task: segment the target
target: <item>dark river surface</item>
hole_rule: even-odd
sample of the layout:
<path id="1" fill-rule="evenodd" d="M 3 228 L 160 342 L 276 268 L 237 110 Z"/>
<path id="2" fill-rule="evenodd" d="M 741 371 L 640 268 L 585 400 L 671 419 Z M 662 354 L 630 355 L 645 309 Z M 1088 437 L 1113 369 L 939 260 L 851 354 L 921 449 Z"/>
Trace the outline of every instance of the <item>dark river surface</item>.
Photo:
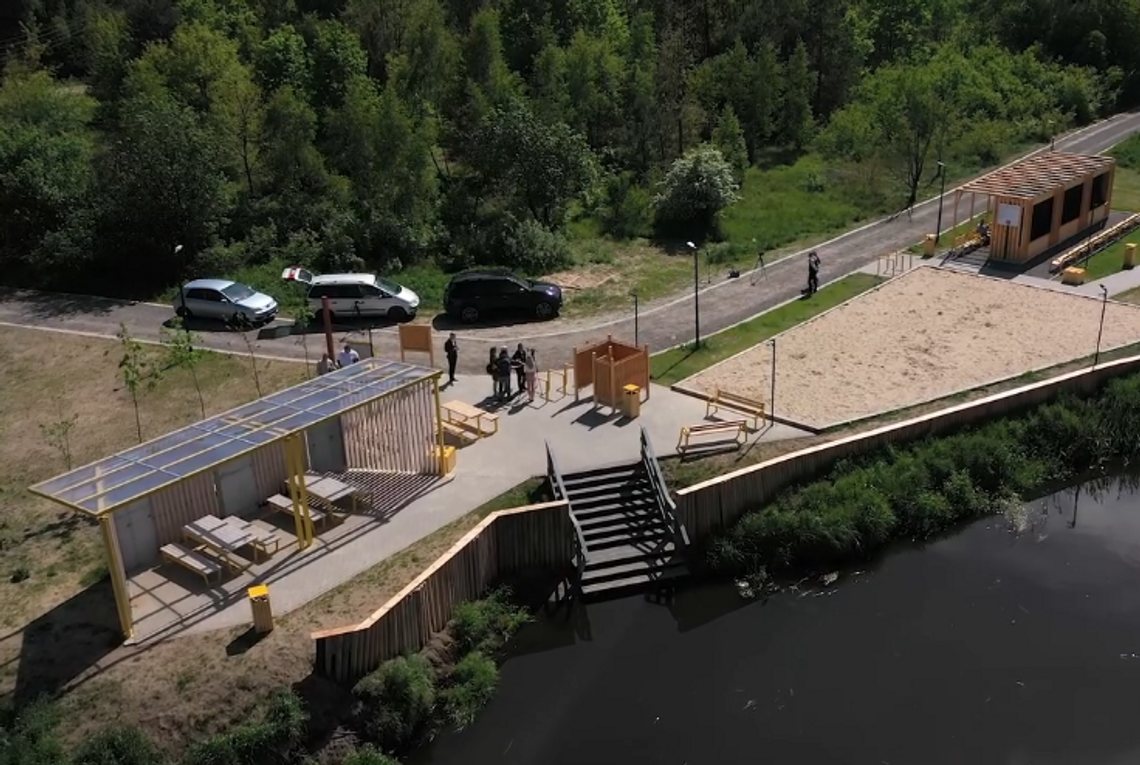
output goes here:
<path id="1" fill-rule="evenodd" d="M 1029 504 L 1024 510 L 975 523 L 952 537 L 923 546 L 896 550 L 867 571 L 844 571 L 833 586 L 780 592 L 764 601 L 743 601 L 729 585 L 683 589 L 669 606 L 631 598 L 589 606 L 577 621 L 556 615 L 524 629 L 502 670 L 499 694 L 468 731 L 445 734 L 408 761 L 417 765 L 587 765 L 723 765 L 731 763 L 843 763 L 877 765 L 997 764 L 1004 765 L 1140 765 L 1140 496 L 1112 482 L 1101 496 L 1067 491 Z"/>

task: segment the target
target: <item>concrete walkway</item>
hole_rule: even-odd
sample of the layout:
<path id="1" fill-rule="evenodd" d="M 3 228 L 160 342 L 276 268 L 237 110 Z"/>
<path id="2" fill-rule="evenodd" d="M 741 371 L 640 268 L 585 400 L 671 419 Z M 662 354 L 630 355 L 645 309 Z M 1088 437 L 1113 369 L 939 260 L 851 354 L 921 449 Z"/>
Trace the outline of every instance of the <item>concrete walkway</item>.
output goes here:
<path id="1" fill-rule="evenodd" d="M 296 551 L 291 517 L 282 514 L 264 519 L 278 526 L 284 539 L 280 553 L 245 575 L 227 580 L 223 584 L 207 590 L 200 579 L 168 565 L 134 574 L 129 581 L 138 639 L 144 642 L 241 625 L 251 621 L 245 591 L 252 583 L 269 583 L 274 612 L 279 614 L 294 610 L 347 581 L 531 477 L 546 474 L 545 440 L 551 444 L 563 472 L 639 457 L 640 424 L 645 426 L 658 456 L 674 455 L 680 427 L 704 421 L 704 402 L 654 385 L 638 419 L 626 420 L 604 408 L 595 410 L 587 397 L 577 404 L 572 395 L 557 401 L 526 403 L 520 398 L 513 406 L 499 410 L 499 433 L 458 450 L 456 471 L 449 482 L 420 485 L 421 494 L 399 509 L 353 515 L 346 522 L 328 530 L 318 530 L 316 543 L 305 552 Z M 461 377 L 456 385 L 443 391 L 443 401 L 455 399 L 486 407 L 491 382 L 486 375 Z M 750 438 L 750 443 L 799 437 L 810 434 L 778 424 Z"/>

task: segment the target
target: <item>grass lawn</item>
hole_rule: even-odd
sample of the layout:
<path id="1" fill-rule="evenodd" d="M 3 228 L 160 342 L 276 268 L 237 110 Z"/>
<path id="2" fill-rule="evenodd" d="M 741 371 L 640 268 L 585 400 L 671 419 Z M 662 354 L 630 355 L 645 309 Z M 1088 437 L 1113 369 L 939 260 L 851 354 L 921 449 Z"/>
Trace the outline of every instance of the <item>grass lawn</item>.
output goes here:
<path id="1" fill-rule="evenodd" d="M 1118 166 L 1115 174 L 1111 204 L 1114 210 L 1123 210 L 1133 212 L 1140 211 L 1140 171 L 1126 167 Z"/>
<path id="2" fill-rule="evenodd" d="M 1134 232 L 1094 255 L 1086 261 L 1078 265 L 1086 270 L 1086 281 L 1093 281 L 1106 277 L 1124 270 L 1123 265 L 1123 256 L 1127 243 L 1134 243 L 1140 245 L 1140 232 Z"/>
<path id="3" fill-rule="evenodd" d="M 796 301 L 767 312 L 742 324 L 711 336 L 696 351 L 689 347 L 676 348 L 653 356 L 651 360 L 651 378 L 661 385 L 671 385 L 731 356 L 743 351 L 846 301 L 883 282 L 881 277 L 857 272 L 820 289 L 812 299 Z"/>

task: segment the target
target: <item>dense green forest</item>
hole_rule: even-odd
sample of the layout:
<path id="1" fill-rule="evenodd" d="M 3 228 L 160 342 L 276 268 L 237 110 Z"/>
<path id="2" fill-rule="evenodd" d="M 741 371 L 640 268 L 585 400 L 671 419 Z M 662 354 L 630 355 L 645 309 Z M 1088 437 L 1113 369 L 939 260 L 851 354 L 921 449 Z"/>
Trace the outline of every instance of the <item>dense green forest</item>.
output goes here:
<path id="1" fill-rule="evenodd" d="M 796 176 L 797 194 L 839 194 L 862 214 L 903 208 L 937 184 L 939 161 L 977 169 L 1017 148 L 1136 101 L 1140 54 L 1140 0 L 262 0 L 24 0 L 23 15 L 0 43 L 0 259 L 8 282 L 49 287 L 153 294 L 185 275 L 272 273 L 284 263 L 302 263 L 318 269 L 449 270 L 496 263 L 537 275 L 571 265 L 582 231 L 612 239 L 722 236 L 724 212 L 750 198 L 781 193 L 779 177 L 758 171 L 805 162 L 815 170 Z M 762 219 L 796 214 L 775 204 L 750 213 Z"/>

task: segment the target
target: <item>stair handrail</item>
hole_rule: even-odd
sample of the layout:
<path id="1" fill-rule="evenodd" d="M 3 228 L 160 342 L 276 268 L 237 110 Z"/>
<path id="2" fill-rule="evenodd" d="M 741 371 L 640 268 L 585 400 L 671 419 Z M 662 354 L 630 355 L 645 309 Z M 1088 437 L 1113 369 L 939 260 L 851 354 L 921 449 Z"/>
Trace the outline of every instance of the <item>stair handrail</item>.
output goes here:
<path id="1" fill-rule="evenodd" d="M 573 528 L 574 554 L 574 561 L 577 572 L 577 578 L 574 584 L 576 589 L 580 590 L 585 571 L 586 559 L 586 546 L 583 529 L 573 514 L 568 493 L 563 482 L 553 451 L 548 441 L 545 442 L 547 457 L 547 476 L 555 500 L 563 500 L 566 504 L 567 512 Z"/>
<path id="2" fill-rule="evenodd" d="M 676 506 L 670 495 L 649 438 L 646 428 L 643 424 L 640 429 L 641 458 L 658 499 L 658 507 L 664 521 L 671 530 L 679 547 L 686 548 L 690 545 L 687 531 L 677 515 Z"/>

